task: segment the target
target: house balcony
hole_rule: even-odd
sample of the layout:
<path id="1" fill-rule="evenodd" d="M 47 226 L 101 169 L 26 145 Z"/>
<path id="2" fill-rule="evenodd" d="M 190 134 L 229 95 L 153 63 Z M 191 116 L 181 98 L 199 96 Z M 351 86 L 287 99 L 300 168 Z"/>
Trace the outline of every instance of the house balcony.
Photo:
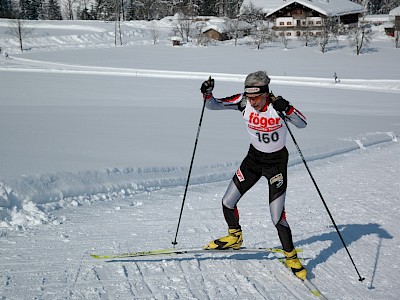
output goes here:
<path id="1" fill-rule="evenodd" d="M 321 30 L 321 25 L 311 25 L 307 26 L 272 26 L 272 30 L 279 31 L 304 31 L 309 30 L 307 31 L 317 30 Z"/>

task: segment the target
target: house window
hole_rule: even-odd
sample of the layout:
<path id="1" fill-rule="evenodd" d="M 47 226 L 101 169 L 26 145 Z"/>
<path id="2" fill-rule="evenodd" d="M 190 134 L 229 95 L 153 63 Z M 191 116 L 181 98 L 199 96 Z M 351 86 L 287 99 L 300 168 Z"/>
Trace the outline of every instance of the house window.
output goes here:
<path id="1" fill-rule="evenodd" d="M 313 21 L 309 21 L 309 25 L 313 25 L 315 23 Z"/>
<path id="2" fill-rule="evenodd" d="M 284 26 L 284 22 L 280 22 L 279 25 Z"/>
<path id="3" fill-rule="evenodd" d="M 286 34 L 287 36 L 291 36 L 291 32 L 287 32 Z"/>
<path id="4" fill-rule="evenodd" d="M 316 32 L 316 35 L 319 36 L 321 35 L 321 32 Z"/>
<path id="5" fill-rule="evenodd" d="M 280 36 L 284 36 L 284 32 L 280 32 L 279 34 Z"/>
<path id="6" fill-rule="evenodd" d="M 290 26 L 292 25 L 292 22 L 287 22 L 287 25 Z"/>
<path id="7" fill-rule="evenodd" d="M 317 26 L 318 25 L 321 25 L 321 21 L 316 21 Z"/>
<path id="8" fill-rule="evenodd" d="M 297 31 L 296 34 L 296 36 L 301 36 L 301 32 L 299 31 Z"/>

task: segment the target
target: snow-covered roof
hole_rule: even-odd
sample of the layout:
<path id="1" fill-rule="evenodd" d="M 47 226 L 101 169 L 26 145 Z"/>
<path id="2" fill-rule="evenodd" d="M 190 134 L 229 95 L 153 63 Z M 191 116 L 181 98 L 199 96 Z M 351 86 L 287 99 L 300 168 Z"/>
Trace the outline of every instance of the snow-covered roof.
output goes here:
<path id="1" fill-rule="evenodd" d="M 180 36 L 172 36 L 171 39 L 171 41 L 180 41 L 181 43 L 182 39 Z"/>
<path id="2" fill-rule="evenodd" d="M 247 7 L 251 5 L 251 4 L 256 7 L 262 9 L 264 13 L 268 13 L 273 10 L 287 2 L 283 0 L 244 0 L 241 7 L 241 12 L 245 6 L 246 7 Z"/>
<path id="3" fill-rule="evenodd" d="M 396 16 L 400 16 L 400 6 L 398 7 L 397 7 L 393 9 L 389 12 L 389 15 Z"/>
<path id="4" fill-rule="evenodd" d="M 252 3 L 256 7 L 260 8 L 269 15 L 289 5 L 294 3 L 298 3 L 323 14 L 327 16 L 339 16 L 348 14 L 353 13 L 362 13 L 364 10 L 363 6 L 348 0 L 294 0 L 290 1 L 278 0 L 244 0 L 242 7 L 248 6 Z"/>
<path id="5" fill-rule="evenodd" d="M 378 22 L 385 22 L 390 20 L 390 18 L 388 14 L 380 14 L 376 15 L 367 15 L 363 17 L 362 17 L 361 21 Z"/>
<path id="6" fill-rule="evenodd" d="M 210 24 L 212 25 L 209 25 L 203 28 L 202 31 L 203 33 L 207 32 L 207 31 L 212 29 L 220 33 L 223 33 L 225 30 L 223 26 L 215 24 Z"/>
<path id="7" fill-rule="evenodd" d="M 385 22 L 383 25 L 384 28 L 394 28 L 394 23 L 390 21 L 389 22 Z"/>
<path id="8" fill-rule="evenodd" d="M 227 26 L 229 25 L 226 23 L 234 20 L 224 19 L 219 18 L 219 19 L 210 20 L 206 22 L 203 22 L 207 25 L 202 29 L 202 33 L 204 33 L 209 30 L 212 29 L 220 33 L 226 33 L 227 31 Z M 247 22 L 243 21 L 239 21 L 235 20 L 239 23 L 236 23 L 237 28 L 244 29 L 252 27 Z"/>

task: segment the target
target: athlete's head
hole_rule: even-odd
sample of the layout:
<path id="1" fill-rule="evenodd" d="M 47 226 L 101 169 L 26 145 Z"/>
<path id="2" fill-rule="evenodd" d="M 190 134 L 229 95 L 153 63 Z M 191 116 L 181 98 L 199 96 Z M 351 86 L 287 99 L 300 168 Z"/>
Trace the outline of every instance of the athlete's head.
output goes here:
<path id="1" fill-rule="evenodd" d="M 265 71 L 256 71 L 258 72 L 251 73 L 246 77 L 245 82 L 245 86 L 259 86 L 257 87 L 264 86 L 268 86 L 269 82 L 270 84 L 270 79 Z"/>
<path id="2" fill-rule="evenodd" d="M 252 107 L 259 111 L 263 109 L 266 106 L 267 98 L 269 91 L 269 85 L 270 79 L 265 71 L 256 71 L 258 72 L 251 73 L 246 77 L 245 82 L 245 86 L 244 95 L 246 96 Z"/>

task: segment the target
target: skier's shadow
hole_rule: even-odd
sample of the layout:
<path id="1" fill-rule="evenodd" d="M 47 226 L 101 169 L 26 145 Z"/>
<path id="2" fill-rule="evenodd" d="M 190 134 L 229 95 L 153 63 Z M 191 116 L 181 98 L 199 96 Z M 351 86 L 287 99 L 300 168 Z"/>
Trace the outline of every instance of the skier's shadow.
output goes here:
<path id="1" fill-rule="evenodd" d="M 381 227 L 381 225 L 374 223 L 370 223 L 368 224 L 358 224 L 338 225 L 339 230 L 347 247 L 352 243 L 360 239 L 364 236 L 372 234 L 376 234 L 379 238 L 379 243 L 378 245 L 374 271 L 372 277 L 370 288 L 374 288 L 372 286 L 379 256 L 381 241 L 383 239 L 391 239 L 394 237 Z M 332 256 L 338 252 L 345 249 L 344 248 L 343 244 L 336 230 L 331 232 L 307 238 L 307 239 L 297 241 L 296 245 L 312 244 L 310 243 L 325 241 L 331 241 L 331 245 L 320 252 L 315 259 L 313 259 L 308 262 L 306 267 L 310 278 L 314 278 L 313 271 L 317 265 L 324 263 Z M 361 261 L 360 257 L 357 260 L 357 252 L 353 253 L 349 250 L 357 267 L 357 261 Z M 349 259 L 347 252 L 344 252 L 344 259 Z"/>
<path id="2" fill-rule="evenodd" d="M 374 269 L 373 273 L 371 277 L 369 289 L 373 289 L 374 279 L 378 263 L 382 239 L 392 239 L 393 237 L 384 229 L 379 224 L 373 223 L 367 224 L 358 224 L 338 225 L 339 230 L 347 247 L 358 240 L 367 235 L 376 234 L 380 240 L 377 243 L 377 250 Z M 176 261 L 188 261 L 195 260 L 199 261 L 208 260 L 246 260 L 277 259 L 277 257 L 269 254 L 268 252 L 246 253 L 240 253 L 240 249 L 237 253 L 227 252 L 225 253 L 222 251 L 215 256 L 205 256 L 202 254 L 195 254 L 190 257 L 176 257 L 172 258 L 168 257 L 150 258 L 116 259 L 110 260 L 107 262 L 119 262 L 123 263 L 132 262 L 158 262 L 171 260 Z M 302 245 L 308 245 L 317 242 L 331 241 L 331 244 L 320 252 L 315 259 L 311 259 L 307 262 L 306 267 L 308 271 L 308 279 L 314 278 L 313 271 L 318 265 L 326 262 L 332 256 L 339 252 L 344 250 L 343 244 L 336 230 L 333 231 L 310 237 L 296 242 L 296 247 L 301 248 Z M 357 267 L 357 261 L 361 261 L 356 252 L 353 253 L 349 250 Z M 343 252 L 343 259 L 349 259 L 347 252 Z M 218 254 L 226 254 L 221 256 Z M 304 259 L 308 260 L 306 256 Z M 363 271 L 359 269 L 360 273 Z"/>

